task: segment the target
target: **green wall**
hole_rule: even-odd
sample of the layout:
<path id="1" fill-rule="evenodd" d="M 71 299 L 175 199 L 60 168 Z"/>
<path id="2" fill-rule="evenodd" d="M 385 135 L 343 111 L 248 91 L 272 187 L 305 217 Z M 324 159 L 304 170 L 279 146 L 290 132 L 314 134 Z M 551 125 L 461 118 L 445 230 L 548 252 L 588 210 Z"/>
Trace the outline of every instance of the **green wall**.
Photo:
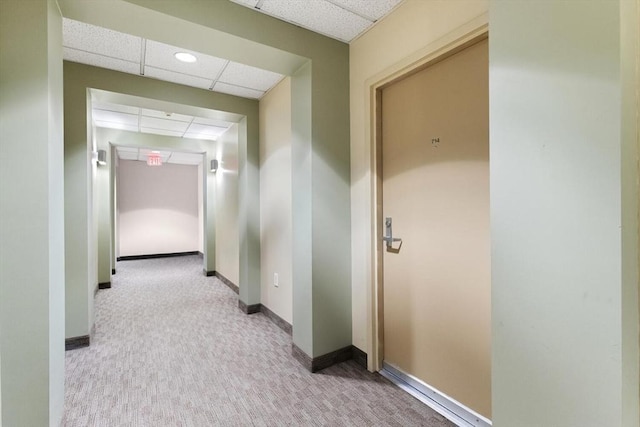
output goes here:
<path id="1" fill-rule="evenodd" d="M 638 111 L 627 95 L 637 90 L 637 70 L 633 84 L 634 67 L 629 67 L 638 51 L 625 51 L 637 42 L 637 26 L 630 41 L 622 30 L 621 7 L 625 1 L 575 2 L 511 1 L 492 1 L 490 14 L 491 182 L 492 290 L 492 372 L 493 420 L 494 426 L 638 426 L 638 249 L 638 169 L 637 122 L 627 109 Z"/>
<path id="2" fill-rule="evenodd" d="M 67 274 L 66 286 L 67 296 L 66 337 L 89 335 L 93 324 L 93 293 L 98 283 L 98 271 L 92 273 L 91 266 L 95 258 L 97 266 L 111 265 L 108 259 L 110 251 L 103 249 L 98 263 L 98 246 L 107 243 L 98 241 L 97 236 L 92 236 L 95 221 L 95 232 L 106 239 L 106 222 L 111 223 L 110 203 L 99 194 L 110 197 L 108 181 L 100 177 L 111 168 L 95 168 L 90 160 L 93 143 L 86 111 L 88 103 L 89 90 L 102 101 L 123 103 L 148 108 L 166 110 L 192 114 L 199 109 L 217 110 L 219 119 L 247 123 L 246 130 L 238 139 L 239 146 L 258 147 L 258 101 L 227 95 L 75 63 L 64 62 L 65 111 L 65 199 Z M 215 185 L 206 185 L 208 203 L 205 203 L 204 215 L 206 220 L 205 270 L 215 271 L 215 233 L 213 227 L 215 220 Z M 126 132 L 99 130 L 100 134 L 109 134 L 109 141 L 125 145 L 140 146 L 148 145 L 178 149 L 175 143 L 166 143 L 170 138 L 154 138 L 153 143 L 149 142 L 149 135 L 136 135 L 134 139 Z M 208 148 L 209 144 L 200 141 L 196 151 L 207 152 L 206 163 L 216 154 Z M 259 271 L 259 256 L 253 259 L 244 259 L 246 263 Z M 258 225 L 245 223 L 238 226 L 252 232 L 259 229 Z M 93 179 L 101 184 L 102 191 L 93 192 Z M 259 287 L 259 280 L 254 283 L 244 281 L 244 287 Z M 98 211 L 92 213 L 93 199 L 104 201 L 97 204 Z M 193 150 L 194 143 L 185 144 L 184 150 Z M 105 281 L 107 271 L 105 267 L 99 282 Z M 103 138 L 98 138 L 100 146 L 107 148 Z M 258 198 L 257 190 L 251 197 Z"/>
<path id="3" fill-rule="evenodd" d="M 62 20 L 54 0 L 25 1 L 19 0 L 2 0 L 0 6 L 0 323 L 2 329 L 0 335 L 0 426 L 58 426 L 62 417 L 64 393 L 64 280 L 62 96 Z"/>
<path id="4" fill-rule="evenodd" d="M 84 2 L 80 0 L 59 0 L 63 13 L 67 17 L 271 70 L 292 76 L 292 100 L 303 103 L 306 108 L 293 112 L 295 149 L 306 154 L 306 171 L 297 177 L 294 164 L 293 181 L 294 260 L 292 264 L 306 267 L 293 270 L 294 314 L 293 318 L 294 342 L 309 355 L 314 357 L 351 345 L 351 287 L 349 129 L 349 50 L 348 45 L 227 1 L 208 1 L 186 0 L 181 2 L 150 0 Z M 239 197 L 241 222 L 247 226 L 245 230 L 240 229 L 240 297 L 247 304 L 259 303 L 259 180 L 258 145 L 252 145 L 258 129 L 258 122 L 247 115 L 247 139 L 253 142 L 245 147 L 239 145 Z"/>

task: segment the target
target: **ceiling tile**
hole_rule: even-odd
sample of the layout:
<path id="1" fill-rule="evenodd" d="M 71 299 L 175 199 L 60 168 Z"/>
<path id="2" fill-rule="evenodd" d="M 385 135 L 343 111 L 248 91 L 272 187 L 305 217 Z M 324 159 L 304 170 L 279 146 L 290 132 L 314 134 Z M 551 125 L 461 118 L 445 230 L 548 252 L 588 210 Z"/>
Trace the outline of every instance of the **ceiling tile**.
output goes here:
<path id="1" fill-rule="evenodd" d="M 63 59 L 68 61 L 81 63 L 98 67 L 134 74 L 139 74 L 140 68 L 139 64 L 119 59 L 112 58 L 96 54 L 65 47 L 63 50 Z"/>
<path id="2" fill-rule="evenodd" d="M 102 102 L 92 102 L 92 107 L 95 111 L 95 109 L 112 111 L 133 114 L 138 115 L 140 110 L 138 107 Z"/>
<path id="3" fill-rule="evenodd" d="M 372 22 L 331 3 L 319 0 L 311 1 L 269 0 L 265 0 L 260 10 L 266 13 L 315 31 L 343 41 L 348 42 L 361 33 L 370 26 Z"/>
<path id="4" fill-rule="evenodd" d="M 403 0 L 329 0 L 330 2 L 356 13 L 372 21 L 376 21 L 378 20 L 387 14 Z"/>
<path id="5" fill-rule="evenodd" d="M 141 113 L 143 116 L 152 117 L 171 120 L 186 122 L 190 122 L 195 118 L 192 116 L 185 115 L 169 112 L 158 111 L 156 110 L 142 109 Z"/>
<path id="6" fill-rule="evenodd" d="M 134 132 L 138 132 L 138 128 L 137 124 L 135 125 L 129 125 L 120 123 L 112 122 L 108 122 L 104 121 L 94 120 L 95 126 L 99 127 L 130 131 Z"/>
<path id="7" fill-rule="evenodd" d="M 148 40 L 146 46 L 145 65 L 170 71 L 208 79 L 210 82 L 217 77 L 228 61 L 227 60 L 169 45 L 150 40 Z M 197 57 L 197 62 L 191 63 L 187 63 L 177 60 L 173 55 L 178 52 L 187 52 Z"/>
<path id="8" fill-rule="evenodd" d="M 223 133 L 228 129 L 221 127 L 204 125 L 195 123 L 192 123 L 189 127 L 186 132 L 192 134 L 197 134 L 210 135 L 216 137 Z"/>
<path id="9" fill-rule="evenodd" d="M 198 153 L 173 152 L 171 156 L 166 163 L 178 164 L 197 165 L 201 163 L 203 159 L 203 154 Z"/>
<path id="10" fill-rule="evenodd" d="M 117 146 L 116 149 L 119 152 L 133 152 L 137 153 L 139 148 L 135 147 L 121 146 Z"/>
<path id="11" fill-rule="evenodd" d="M 183 132 L 167 130 L 162 129 L 148 128 L 141 127 L 140 131 L 144 133 L 147 133 L 159 135 L 172 136 L 181 137 Z"/>
<path id="12" fill-rule="evenodd" d="M 216 126 L 221 127 L 228 128 L 234 123 L 224 121 L 222 120 L 207 118 L 201 117 L 195 117 L 192 123 L 201 124 L 212 126 Z"/>
<path id="13" fill-rule="evenodd" d="M 200 140 L 205 140 L 216 141 L 217 137 L 211 135 L 194 133 L 184 133 L 183 138 L 193 139 Z"/>
<path id="14" fill-rule="evenodd" d="M 214 91 L 228 94 L 248 98 L 258 99 L 265 95 L 263 91 L 256 90 L 233 85 L 221 82 L 217 82 L 214 87 Z"/>
<path id="15" fill-rule="evenodd" d="M 258 4 L 259 0 L 230 0 L 233 2 L 246 6 L 253 8 Z"/>
<path id="16" fill-rule="evenodd" d="M 127 160 L 137 160 L 138 156 L 137 149 L 135 152 L 123 151 L 118 150 L 118 156 L 120 159 Z"/>
<path id="17" fill-rule="evenodd" d="M 141 56 L 141 38 L 81 22 L 63 18 L 63 46 L 110 57 L 139 63 Z"/>
<path id="18" fill-rule="evenodd" d="M 93 109 L 92 116 L 95 121 L 111 122 L 120 123 L 126 125 L 133 125 L 137 126 L 138 122 L 138 115 L 117 112 L 97 109 Z"/>
<path id="19" fill-rule="evenodd" d="M 179 121 L 156 118 L 144 116 L 140 118 L 140 124 L 141 128 L 151 128 L 159 130 L 164 130 L 168 131 L 184 133 L 189 126 L 188 122 Z"/>
<path id="20" fill-rule="evenodd" d="M 212 79 L 205 79 L 198 77 L 187 75 L 148 66 L 145 66 L 145 76 L 176 83 L 203 89 L 209 89 L 212 83 Z"/>
<path id="21" fill-rule="evenodd" d="M 221 82 L 235 85 L 262 91 L 266 91 L 278 83 L 284 76 L 280 74 L 246 65 L 234 62 L 230 62 L 218 80 Z"/>

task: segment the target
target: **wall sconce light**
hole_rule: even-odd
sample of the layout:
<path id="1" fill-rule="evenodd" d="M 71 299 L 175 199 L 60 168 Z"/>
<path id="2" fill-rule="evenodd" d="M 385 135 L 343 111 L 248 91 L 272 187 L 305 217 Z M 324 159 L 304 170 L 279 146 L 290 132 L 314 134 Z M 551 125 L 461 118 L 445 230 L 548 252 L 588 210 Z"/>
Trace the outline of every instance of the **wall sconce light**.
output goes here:
<path id="1" fill-rule="evenodd" d="M 92 161 L 94 161 L 99 165 L 106 165 L 107 163 L 106 151 L 104 150 L 100 150 L 96 151 L 92 151 Z"/>
<path id="2" fill-rule="evenodd" d="M 214 159 L 212 159 L 210 165 L 210 171 L 215 174 L 218 169 L 219 164 L 218 160 Z"/>
<path id="3" fill-rule="evenodd" d="M 107 163 L 107 155 L 106 150 L 98 150 L 97 163 L 100 165 L 106 165 Z"/>

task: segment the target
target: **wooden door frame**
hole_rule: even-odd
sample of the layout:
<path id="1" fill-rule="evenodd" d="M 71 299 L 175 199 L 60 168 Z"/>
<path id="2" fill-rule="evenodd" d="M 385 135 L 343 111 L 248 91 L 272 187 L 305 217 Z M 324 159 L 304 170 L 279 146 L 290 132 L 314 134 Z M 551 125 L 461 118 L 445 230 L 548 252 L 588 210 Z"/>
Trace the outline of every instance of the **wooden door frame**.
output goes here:
<path id="1" fill-rule="evenodd" d="M 369 127 L 365 136 L 370 145 L 371 195 L 371 247 L 370 251 L 371 281 L 367 291 L 367 298 L 369 311 L 367 324 L 368 334 L 368 370 L 377 371 L 382 369 L 384 349 L 383 335 L 384 325 L 383 288 L 383 246 L 382 241 L 383 233 L 382 218 L 383 214 L 382 175 L 382 137 L 381 126 L 382 122 L 381 95 L 384 88 L 449 57 L 472 45 L 488 38 L 488 17 L 484 15 L 451 32 L 367 81 L 367 103 L 370 108 Z"/>

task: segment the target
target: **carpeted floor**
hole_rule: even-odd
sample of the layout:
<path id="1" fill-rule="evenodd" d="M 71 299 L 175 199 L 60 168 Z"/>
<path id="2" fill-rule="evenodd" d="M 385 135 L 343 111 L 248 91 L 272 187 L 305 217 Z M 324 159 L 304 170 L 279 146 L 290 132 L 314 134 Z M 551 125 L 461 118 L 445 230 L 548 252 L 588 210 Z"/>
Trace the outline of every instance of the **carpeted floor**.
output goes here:
<path id="1" fill-rule="evenodd" d="M 66 352 L 66 386 L 64 426 L 154 426 L 316 426 L 452 426 L 448 421 L 377 374 L 370 373 L 350 361 L 337 365 L 315 374 L 308 373 L 291 355 L 291 338 L 262 314 L 245 315 L 237 307 L 237 295 L 215 278 L 202 276 L 202 260 L 196 256 L 118 262 L 111 289 L 101 290 L 96 297 L 96 328 L 91 347 Z"/>

